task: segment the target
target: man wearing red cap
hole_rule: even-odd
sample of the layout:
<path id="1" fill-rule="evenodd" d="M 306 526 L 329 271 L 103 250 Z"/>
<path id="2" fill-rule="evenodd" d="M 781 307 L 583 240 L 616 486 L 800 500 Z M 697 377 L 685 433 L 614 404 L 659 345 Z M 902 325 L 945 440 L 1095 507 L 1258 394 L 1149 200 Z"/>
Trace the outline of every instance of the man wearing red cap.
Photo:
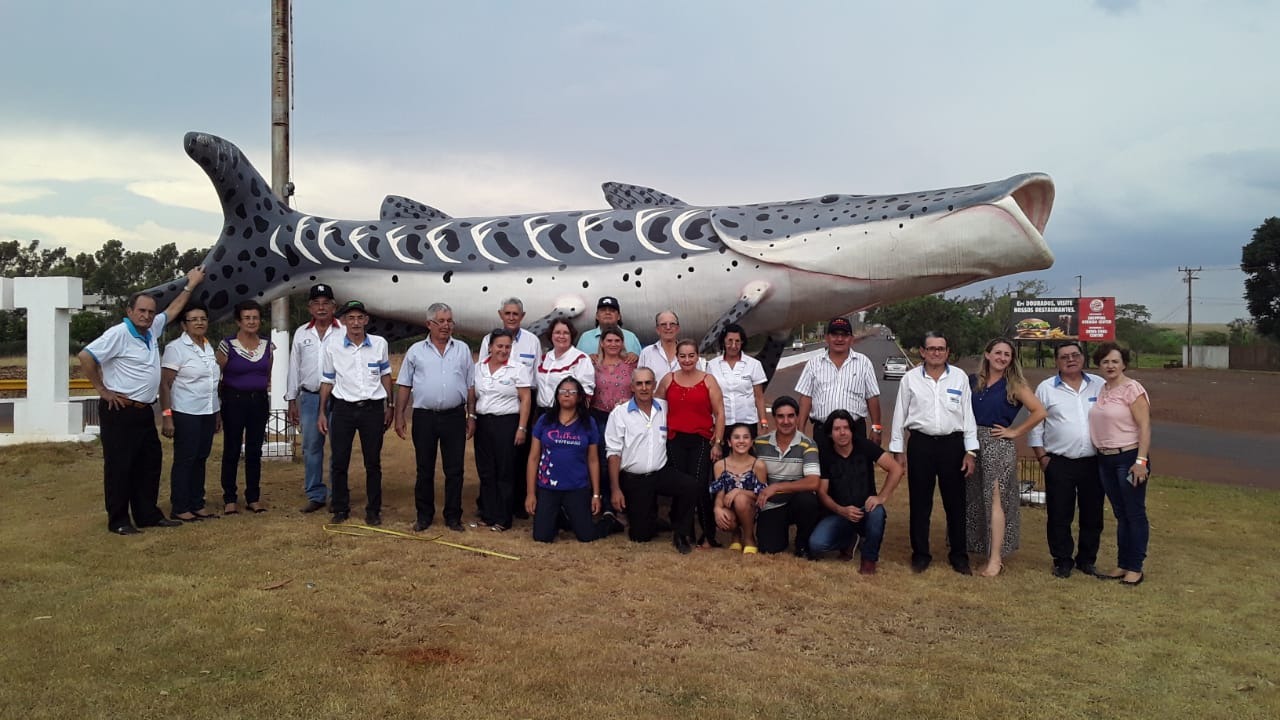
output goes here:
<path id="1" fill-rule="evenodd" d="M 848 410 L 855 419 L 854 428 L 855 436 L 865 436 L 879 445 L 882 437 L 880 393 L 873 364 L 865 355 L 852 350 L 852 326 L 847 318 L 837 317 L 828 322 L 826 329 L 827 352 L 808 361 L 795 388 L 799 398 L 801 424 L 808 420 L 813 424 L 812 436 L 822 452 L 830 452 L 831 444 L 824 426 L 828 417 L 836 409 Z M 869 418 L 871 426 L 869 434 L 867 424 Z"/>

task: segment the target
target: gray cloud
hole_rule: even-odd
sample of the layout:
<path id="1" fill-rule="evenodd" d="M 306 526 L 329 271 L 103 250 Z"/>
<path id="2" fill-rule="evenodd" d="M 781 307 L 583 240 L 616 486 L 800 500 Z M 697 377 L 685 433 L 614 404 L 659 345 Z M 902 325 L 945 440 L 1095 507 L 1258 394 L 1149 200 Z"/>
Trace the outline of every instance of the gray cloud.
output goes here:
<path id="1" fill-rule="evenodd" d="M 1280 191 L 1280 148 L 1262 148 L 1227 152 L 1211 153 L 1200 156 L 1196 161 L 1196 166 L 1206 171 L 1220 176 L 1224 179 L 1244 186 L 1274 194 Z"/>
<path id="2" fill-rule="evenodd" d="M 1139 0 L 1094 0 L 1094 5 L 1109 15 L 1118 16 L 1138 11 Z"/>

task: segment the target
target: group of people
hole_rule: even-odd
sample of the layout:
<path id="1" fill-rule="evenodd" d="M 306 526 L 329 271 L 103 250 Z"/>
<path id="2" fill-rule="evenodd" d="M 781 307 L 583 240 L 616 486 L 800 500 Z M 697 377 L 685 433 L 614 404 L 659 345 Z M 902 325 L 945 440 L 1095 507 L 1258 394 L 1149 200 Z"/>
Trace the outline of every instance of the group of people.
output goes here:
<path id="1" fill-rule="evenodd" d="M 350 518 L 349 463 L 357 434 L 365 468 L 365 523 L 381 525 L 381 447 L 387 429 L 415 444 L 415 533 L 436 522 L 436 458 L 444 474 L 443 522 L 451 530 L 509 530 L 516 519 L 532 518 L 533 539 L 551 543 L 563 529 L 585 543 L 625 530 L 632 541 L 647 542 L 668 527 L 678 552 L 720 546 L 719 533 L 730 535 L 729 549 L 748 554 L 787 551 L 812 559 L 833 551 L 846 560 L 860 550 L 860 573 L 875 574 L 891 496 L 907 477 L 912 569 L 923 573 L 932 562 L 929 533 L 935 486 L 943 498 L 950 565 L 970 575 L 969 554 L 983 558 L 979 575 L 996 576 L 1019 543 L 1019 497 L 1014 440 L 1025 435 L 1045 471 L 1053 574 L 1068 578 L 1073 569 L 1131 584 L 1142 583 L 1148 533 L 1145 499 L 1150 433 L 1149 399 L 1141 385 L 1127 376 L 1128 351 L 1108 342 L 1093 353 L 1102 376 L 1085 373 L 1081 345 L 1066 341 L 1055 350 L 1058 373 L 1033 390 L 1022 375 L 1014 343 L 999 338 L 986 345 L 977 374 L 967 375 L 949 363 L 950 347 L 942 332 L 925 336 L 921 365 L 903 376 L 893 412 L 886 452 L 876 371 L 868 357 L 852 350 L 852 325 L 837 317 L 826 324 L 826 349 L 806 363 L 793 396 L 779 396 L 765 412 L 763 366 L 743 351 L 749 340 L 744 328 L 729 324 L 719 336 L 720 355 L 707 361 L 695 341 L 681 338 L 678 315 L 668 310 L 655 316 L 656 342 L 644 347 L 623 323 L 617 297 L 599 298 L 595 328 L 581 336 L 568 320 L 553 320 L 542 339 L 522 327 L 526 312 L 519 298 L 504 299 L 497 312 L 501 325 L 482 339 L 478 359 L 454 333 L 453 309 L 440 302 L 427 307 L 428 336 L 408 349 L 393 385 L 387 341 L 365 331 L 370 317 L 358 299 L 337 307 L 332 288 L 321 283 L 309 291 L 310 322 L 294 332 L 285 399 L 302 436 L 307 514 L 327 508 L 337 523 Z M 239 333 L 216 343 L 207 338 L 208 312 L 185 300 L 204 275 L 197 268 L 179 296 L 159 315 L 150 296 L 131 297 L 127 319 L 87 346 L 80 359 L 101 397 L 108 529 L 121 534 L 215 516 L 204 508 L 204 468 L 214 432 L 225 431 L 223 514 L 238 512 L 236 472 L 244 440 L 246 509 L 262 512 L 258 484 L 272 347 L 258 335 L 263 310 L 254 302 L 235 307 Z M 155 506 L 161 455 L 151 408 L 159 397 L 165 435 L 174 438 L 171 521 Z M 1118 568 L 1104 575 L 1096 569 L 1104 495 L 1110 498 L 1117 522 Z M 462 498 L 465 446 L 472 439 L 480 489 L 473 521 L 465 524 Z M 185 332 L 160 355 L 156 340 L 170 317 L 177 317 Z M 1070 526 L 1079 505 L 1081 537 L 1074 546 Z M 329 489 L 323 476 L 326 438 L 331 447 Z M 882 488 L 876 487 L 876 466 L 886 473 Z M 671 511 L 659 517 L 663 496 Z"/>

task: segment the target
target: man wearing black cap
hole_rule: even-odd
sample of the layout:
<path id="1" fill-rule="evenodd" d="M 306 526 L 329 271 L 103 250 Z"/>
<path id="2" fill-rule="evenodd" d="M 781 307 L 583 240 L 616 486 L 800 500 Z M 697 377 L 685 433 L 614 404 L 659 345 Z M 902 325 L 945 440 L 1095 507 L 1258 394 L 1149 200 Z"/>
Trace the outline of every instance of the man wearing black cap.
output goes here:
<path id="1" fill-rule="evenodd" d="M 346 331 L 334 316 L 335 304 L 333 290 L 328 284 L 316 284 L 309 289 L 308 311 L 311 317 L 310 322 L 299 327 L 294 333 L 289 360 L 285 398 L 288 403 L 288 419 L 301 430 L 304 465 L 304 490 L 309 502 L 300 510 L 305 513 L 311 513 L 324 508 L 329 497 L 324 481 L 324 435 L 320 433 L 317 423 L 320 410 L 320 393 L 323 345 L 335 338 L 341 338 Z"/>
<path id="2" fill-rule="evenodd" d="M 392 423 L 395 408 L 392 404 L 389 354 L 386 339 L 365 332 L 369 317 L 362 301 L 350 300 L 339 309 L 338 314 L 347 328 L 342 340 L 324 344 L 319 405 L 331 408 L 332 423 L 326 413 L 318 413 L 317 426 L 322 434 L 331 435 L 331 477 L 333 485 L 331 509 L 334 523 L 348 520 L 350 506 L 348 471 L 354 436 L 359 433 L 366 476 L 366 524 L 373 526 L 381 525 L 381 452 L 384 432 Z"/>
<path id="3" fill-rule="evenodd" d="M 823 426 L 830 413 L 837 409 L 846 409 L 855 418 L 854 429 L 855 436 L 866 436 L 878 445 L 882 438 L 880 394 L 874 366 L 865 355 L 851 350 L 852 338 L 852 326 L 847 318 L 837 317 L 828 322 L 826 332 L 827 352 L 808 361 L 795 387 L 796 392 L 799 396 L 799 411 L 802 428 L 807 419 L 812 422 L 812 436 L 822 452 L 830 452 L 831 444 Z M 870 434 L 867 427 L 868 417 L 871 423 Z"/>
<path id="4" fill-rule="evenodd" d="M 623 332 L 625 351 L 639 355 L 643 347 L 635 334 L 622 326 L 622 320 L 619 301 L 616 297 L 604 296 L 598 299 L 596 318 L 596 327 L 582 334 L 579 339 L 577 345 L 578 349 L 588 354 L 594 354 L 598 352 L 601 326 L 616 325 Z"/>

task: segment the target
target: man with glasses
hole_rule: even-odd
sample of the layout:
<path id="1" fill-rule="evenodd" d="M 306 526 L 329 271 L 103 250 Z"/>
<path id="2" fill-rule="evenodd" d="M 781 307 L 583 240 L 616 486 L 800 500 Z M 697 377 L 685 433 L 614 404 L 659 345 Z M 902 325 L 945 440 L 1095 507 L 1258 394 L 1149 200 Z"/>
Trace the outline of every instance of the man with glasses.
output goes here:
<path id="1" fill-rule="evenodd" d="M 105 502 L 109 531 L 118 535 L 133 535 L 142 532 L 137 528 L 181 526 L 182 521 L 166 519 L 157 505 L 163 452 L 155 424 L 155 409 L 161 378 L 161 359 L 159 340 L 169 319 L 182 311 L 195 288 L 206 276 L 201 267 L 188 271 L 186 285 L 164 311 L 157 314 L 155 297 L 139 292 L 129 296 L 125 318 L 86 346 L 78 355 L 81 369 L 99 395 L 100 438 L 103 450 Z"/>
<path id="2" fill-rule="evenodd" d="M 1044 472 L 1046 496 L 1048 546 L 1053 560 L 1053 574 L 1060 578 L 1069 578 L 1074 567 L 1087 575 L 1096 575 L 1095 564 L 1103 527 L 1104 495 L 1099 478 L 1096 453 L 1090 437 L 1088 416 L 1105 381 L 1100 376 L 1083 372 L 1084 356 L 1080 344 L 1074 341 L 1061 344 L 1055 349 L 1056 375 L 1045 380 L 1037 387 L 1036 395 L 1048 413 L 1047 419 L 1029 433 L 1028 442 Z M 1079 507 L 1079 543 L 1074 549 L 1071 528 L 1077 503 Z"/>
<path id="3" fill-rule="evenodd" d="M 472 354 L 467 345 L 452 336 L 454 322 L 451 307 L 444 303 L 434 303 L 427 308 L 429 336 L 410 347 L 403 360 L 398 378 L 395 427 L 400 438 L 405 439 L 410 407 L 412 411 L 412 434 L 416 458 L 415 503 L 417 518 L 413 526 L 415 532 L 426 531 L 435 520 L 435 460 L 439 449 L 445 480 L 444 521 L 450 530 L 462 533 L 462 492 L 465 444 L 475 430 L 475 409 L 467 405 L 470 388 L 474 385 Z"/>
<path id="4" fill-rule="evenodd" d="M 847 410 L 855 418 L 854 431 L 856 436 L 867 437 L 878 445 L 882 439 L 880 395 L 874 364 L 864 355 L 852 350 L 852 326 L 848 319 L 839 316 L 827 322 L 825 338 L 828 350 L 807 362 L 795 387 L 799 400 L 801 431 L 806 421 L 812 422 L 812 436 L 821 452 L 830 452 L 831 445 L 824 425 L 830 413 L 837 409 Z M 867 419 L 872 424 L 868 433 Z"/>
<path id="5" fill-rule="evenodd" d="M 312 320 L 296 329 L 292 340 L 285 397 L 288 403 L 288 421 L 298 427 L 301 435 L 304 464 L 304 491 L 309 501 L 300 512 L 312 513 L 324 508 L 328 497 L 328 491 L 324 483 L 324 471 L 325 435 L 319 432 L 317 421 L 321 409 L 319 399 L 324 345 L 333 339 L 343 337 L 345 329 L 334 316 L 335 304 L 332 288 L 326 284 L 316 284 L 310 288 L 307 308 Z"/>
<path id="6" fill-rule="evenodd" d="M 658 337 L 656 342 L 642 349 L 639 355 L 638 367 L 648 368 L 653 371 L 656 383 L 660 383 L 665 375 L 679 369 L 676 346 L 679 339 L 680 323 L 675 312 L 668 310 L 656 314 L 655 327 Z M 706 361 L 700 357 L 696 366 L 700 370 L 706 370 Z"/>
<path id="7" fill-rule="evenodd" d="M 956 573 L 972 575 L 967 552 L 965 479 L 972 475 L 979 446 L 968 377 L 962 370 L 948 364 L 949 350 L 946 337 L 937 331 L 925 334 L 922 365 L 904 375 L 900 384 L 893 417 L 890 450 L 900 463 L 907 440 L 904 431 L 911 431 L 906 456 L 910 510 L 909 530 L 912 549 L 912 568 L 915 573 L 925 572 L 931 562 L 930 545 L 930 528 L 935 482 L 941 495 L 946 518 L 950 562 Z"/>

